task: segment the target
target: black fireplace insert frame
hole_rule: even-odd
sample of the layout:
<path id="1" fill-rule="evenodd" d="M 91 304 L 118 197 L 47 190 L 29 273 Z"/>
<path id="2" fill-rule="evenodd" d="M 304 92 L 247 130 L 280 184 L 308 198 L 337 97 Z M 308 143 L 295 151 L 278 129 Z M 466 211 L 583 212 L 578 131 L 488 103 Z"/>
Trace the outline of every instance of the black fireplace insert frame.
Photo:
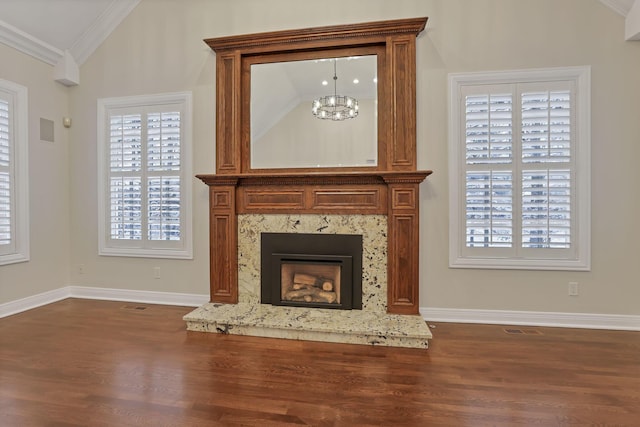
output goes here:
<path id="1" fill-rule="evenodd" d="M 261 303 L 277 305 L 294 305 L 308 307 L 347 309 L 362 309 L 362 265 L 363 243 L 362 235 L 352 234 L 277 233 L 261 233 Z M 316 303 L 308 303 L 296 304 L 289 302 L 282 302 L 274 288 L 280 289 L 281 284 L 279 259 L 319 262 L 335 262 L 350 257 L 350 268 L 345 264 L 342 269 L 351 277 L 341 277 L 341 282 L 350 278 L 351 286 L 351 295 L 343 297 L 344 301 L 341 305 Z M 350 300 L 350 307 L 343 304 Z"/>

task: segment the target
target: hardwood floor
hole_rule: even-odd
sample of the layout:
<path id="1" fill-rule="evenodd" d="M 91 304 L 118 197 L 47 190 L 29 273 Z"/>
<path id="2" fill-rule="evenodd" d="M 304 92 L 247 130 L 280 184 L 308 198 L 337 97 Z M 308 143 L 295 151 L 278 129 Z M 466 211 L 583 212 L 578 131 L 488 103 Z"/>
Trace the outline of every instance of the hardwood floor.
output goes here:
<path id="1" fill-rule="evenodd" d="M 181 317 L 192 308 L 117 302 L 69 299 L 0 320 L 0 426 L 291 426 L 640 426 L 640 332 L 512 327 L 520 333 L 507 333 L 504 326 L 486 325 L 436 324 L 429 350 L 405 349 L 283 340 L 188 332 Z"/>

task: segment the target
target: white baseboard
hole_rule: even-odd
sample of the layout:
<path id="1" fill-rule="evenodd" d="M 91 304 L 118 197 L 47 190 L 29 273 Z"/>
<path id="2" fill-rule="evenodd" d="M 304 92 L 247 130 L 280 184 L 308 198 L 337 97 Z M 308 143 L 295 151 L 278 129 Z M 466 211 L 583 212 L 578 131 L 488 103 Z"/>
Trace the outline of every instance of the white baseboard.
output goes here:
<path id="1" fill-rule="evenodd" d="M 420 312 L 424 319 L 431 322 L 468 323 L 579 328 L 640 331 L 640 316 L 628 315 L 520 311 L 455 309 L 441 308 L 428 308 L 422 307 Z M 71 297 L 76 298 L 106 300 L 196 307 L 209 302 L 209 295 L 119 289 L 76 286 L 68 286 L 10 302 L 0 305 L 0 318 L 12 315 Z"/>
<path id="2" fill-rule="evenodd" d="M 167 292 L 145 291 L 120 289 L 70 286 L 70 297 L 88 299 L 135 302 L 142 303 L 197 307 L 209 302 L 209 296 L 200 294 L 191 294 Z"/>
<path id="3" fill-rule="evenodd" d="M 538 326 L 573 328 L 640 331 L 640 316 L 634 315 L 622 315 L 579 313 L 545 312 L 521 311 L 487 310 L 452 309 L 444 308 L 420 308 L 420 312 L 424 319 L 429 322 L 462 323 Z"/>
<path id="4" fill-rule="evenodd" d="M 0 318 L 1 318 L 15 314 L 45 305 L 68 298 L 70 296 L 68 287 L 64 287 L 24 298 L 6 303 L 0 305 Z"/>
<path id="5" fill-rule="evenodd" d="M 0 305 L 0 318 L 15 314 L 68 298 L 77 298 L 133 302 L 142 303 L 197 307 L 206 303 L 210 300 L 208 295 L 165 292 L 145 291 L 116 289 L 73 286 L 65 287 L 6 303 Z"/>

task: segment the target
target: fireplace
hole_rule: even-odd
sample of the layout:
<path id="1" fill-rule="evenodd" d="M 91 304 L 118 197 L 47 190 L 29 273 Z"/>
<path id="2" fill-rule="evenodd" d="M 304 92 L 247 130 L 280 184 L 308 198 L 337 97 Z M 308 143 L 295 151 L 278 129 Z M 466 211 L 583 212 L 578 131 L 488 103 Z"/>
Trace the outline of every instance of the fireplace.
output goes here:
<path id="1" fill-rule="evenodd" d="M 362 235 L 289 233 L 261 233 L 261 303 L 274 305 L 340 309 L 362 309 Z"/>
<path id="2" fill-rule="evenodd" d="M 388 235 L 388 219 L 386 215 L 274 214 L 251 213 L 237 215 L 238 303 L 228 304 L 214 302 L 205 304 L 184 317 L 189 330 L 217 333 L 357 344 L 426 348 L 431 334 L 424 320 L 420 315 L 388 314 Z M 292 235 L 313 236 L 355 235 L 362 243 L 362 255 L 352 257 L 361 261 L 361 297 L 362 309 L 330 309 L 267 304 L 263 302 L 261 293 L 262 265 L 262 244 L 263 234 L 281 233 L 289 239 L 298 239 Z M 331 251 L 322 251 L 321 254 L 334 253 L 345 245 L 330 245 Z M 287 248 L 285 253 L 302 253 L 300 248 Z M 275 253 L 281 249 L 277 248 L 269 251 Z M 312 257 L 318 254 L 306 254 Z"/>
<path id="3" fill-rule="evenodd" d="M 209 188 L 210 278 L 210 302 L 184 317 L 190 330 L 281 338 L 425 348 L 431 333 L 419 313 L 419 185 L 432 171 L 417 169 L 415 101 L 415 38 L 424 29 L 427 18 L 415 18 L 224 37 L 204 40 L 216 52 L 216 173 L 197 175 Z M 377 55 L 378 90 L 377 163 L 373 165 L 308 168 L 290 164 L 280 169 L 257 169 L 252 165 L 251 120 L 251 68 L 254 64 L 331 58 L 355 52 Z M 261 258 L 261 233 L 323 234 L 361 234 L 361 255 L 335 253 L 343 244 L 330 244 L 331 250 L 314 251 L 307 248 L 272 248 L 265 259 Z M 315 301 L 312 296 L 323 291 L 336 293 Z M 261 280 L 266 278 L 272 286 L 263 289 Z M 345 308 L 336 310 L 318 309 L 317 305 L 329 308 Z"/>

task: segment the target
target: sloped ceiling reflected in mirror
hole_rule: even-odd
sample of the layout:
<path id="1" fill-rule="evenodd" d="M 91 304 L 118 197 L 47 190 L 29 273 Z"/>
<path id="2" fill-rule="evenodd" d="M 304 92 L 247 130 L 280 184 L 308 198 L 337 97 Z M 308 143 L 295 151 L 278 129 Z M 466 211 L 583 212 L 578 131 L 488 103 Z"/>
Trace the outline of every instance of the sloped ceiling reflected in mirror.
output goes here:
<path id="1" fill-rule="evenodd" d="M 306 109 L 310 120 L 318 121 L 311 113 L 312 101 L 321 96 L 334 94 L 334 58 L 323 59 L 259 64 L 251 65 L 251 144 L 254 149 L 260 139 L 274 129 L 282 120 L 296 109 Z M 348 95 L 374 106 L 377 98 L 377 57 L 373 55 L 337 58 L 336 64 L 337 82 L 336 92 L 341 95 Z M 318 139 L 313 138 L 315 122 L 300 123 L 300 129 L 289 129 L 288 133 L 295 139 L 296 144 L 302 144 L 310 149 L 321 142 L 322 136 Z M 371 165 L 372 152 L 374 152 L 377 142 L 375 134 L 366 142 L 367 148 L 363 148 L 361 160 L 354 160 L 354 166 Z M 352 120 L 371 121 L 374 129 L 377 118 L 371 108 L 360 109 L 360 115 Z M 252 167 L 301 167 L 301 165 L 269 165 L 256 163 L 252 157 Z M 343 156 L 333 160 L 329 159 L 319 166 L 335 166 L 345 160 Z M 346 135 L 344 141 L 338 143 L 353 145 L 353 136 Z M 282 145 L 272 148 L 281 152 L 287 142 L 282 140 Z M 252 152 L 265 152 L 265 150 L 252 150 Z"/>

